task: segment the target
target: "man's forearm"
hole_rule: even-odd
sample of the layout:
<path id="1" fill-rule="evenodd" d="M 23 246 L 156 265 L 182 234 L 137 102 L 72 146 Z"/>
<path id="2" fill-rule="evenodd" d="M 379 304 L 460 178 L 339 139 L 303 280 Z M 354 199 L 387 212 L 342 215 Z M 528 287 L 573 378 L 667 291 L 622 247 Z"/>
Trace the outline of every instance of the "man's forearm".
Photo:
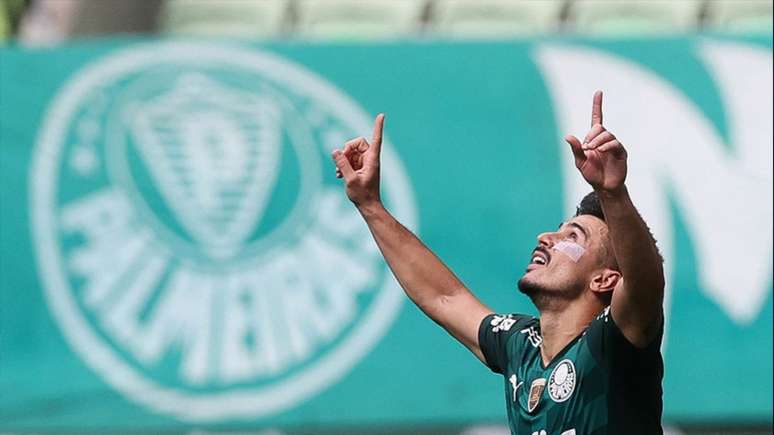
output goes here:
<path id="1" fill-rule="evenodd" d="M 613 192 L 597 191 L 604 212 L 615 257 L 628 288 L 649 293 L 635 296 L 639 298 L 663 298 L 664 278 L 662 260 L 650 230 L 634 206 L 625 185 L 620 190 Z"/>
<path id="2" fill-rule="evenodd" d="M 362 137 L 345 143 L 344 150 L 334 150 L 332 157 L 336 164 L 339 177 L 344 178 L 347 196 L 357 207 L 367 224 L 381 252 L 398 281 L 408 295 L 429 317 L 442 326 L 482 361 L 484 357 L 478 343 L 478 330 L 483 319 L 491 311 L 471 294 L 451 271 L 413 234 L 389 214 L 379 200 L 379 163 L 384 117 L 382 113 L 376 117 L 372 142 L 368 144 Z"/>
<path id="3" fill-rule="evenodd" d="M 426 314 L 475 354 L 478 359 L 485 363 L 484 357 L 478 343 L 478 329 L 482 319 L 492 311 L 479 301 L 438 257 L 429 249 L 410 231 L 401 224 L 379 203 L 368 206 L 359 206 L 358 209 L 364 218 L 377 244 L 394 275 L 410 299 Z"/>
<path id="4" fill-rule="evenodd" d="M 433 252 L 429 249 L 410 231 L 401 224 L 379 203 L 367 206 L 359 207 L 359 211 L 365 220 L 381 252 L 396 278 L 407 294 L 420 308 L 437 321 L 434 307 L 445 299 L 467 290 L 461 282 L 441 261 Z"/>

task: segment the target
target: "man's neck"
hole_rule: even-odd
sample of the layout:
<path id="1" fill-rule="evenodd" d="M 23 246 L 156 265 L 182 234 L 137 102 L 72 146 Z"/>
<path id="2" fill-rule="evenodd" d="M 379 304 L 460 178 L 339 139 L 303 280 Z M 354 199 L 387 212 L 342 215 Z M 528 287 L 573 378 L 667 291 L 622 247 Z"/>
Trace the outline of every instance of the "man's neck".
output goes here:
<path id="1" fill-rule="evenodd" d="M 542 339 L 541 355 L 544 366 L 549 365 L 560 351 L 586 328 L 601 309 L 591 304 L 585 303 L 581 300 L 575 300 L 561 307 L 554 307 L 540 311 L 540 327 Z"/>

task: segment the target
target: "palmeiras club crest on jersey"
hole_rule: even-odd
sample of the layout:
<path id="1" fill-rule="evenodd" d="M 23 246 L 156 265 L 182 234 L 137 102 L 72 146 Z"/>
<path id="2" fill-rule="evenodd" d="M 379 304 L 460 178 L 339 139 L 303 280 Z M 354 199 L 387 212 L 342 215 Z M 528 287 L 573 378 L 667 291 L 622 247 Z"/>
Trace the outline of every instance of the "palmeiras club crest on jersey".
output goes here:
<path id="1" fill-rule="evenodd" d="M 556 402 L 563 402 L 569 399 L 573 393 L 577 382 L 575 366 L 571 360 L 565 359 L 560 362 L 554 369 L 548 379 L 548 393 L 551 399 Z"/>
<path id="2" fill-rule="evenodd" d="M 30 201 L 37 258 L 49 309 L 74 352 L 101 378 L 127 398 L 157 412 L 192 421 L 216 421 L 234 418 L 253 419 L 284 411 L 313 396 L 345 375 L 389 329 L 403 297 L 358 214 L 348 201 L 330 163 L 330 150 L 371 129 L 371 116 L 337 88 L 301 66 L 273 54 L 229 44 L 160 43 L 140 45 L 110 54 L 73 75 L 49 106 L 36 146 L 30 178 Z M 382 152 L 382 196 L 399 219 L 415 228 L 415 210 L 409 183 L 387 139 Z"/>

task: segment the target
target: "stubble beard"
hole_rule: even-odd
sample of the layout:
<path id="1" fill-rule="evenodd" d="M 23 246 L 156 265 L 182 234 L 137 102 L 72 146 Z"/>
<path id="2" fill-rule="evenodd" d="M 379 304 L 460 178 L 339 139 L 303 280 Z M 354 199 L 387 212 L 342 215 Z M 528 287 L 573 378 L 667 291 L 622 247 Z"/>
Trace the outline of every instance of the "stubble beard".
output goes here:
<path id="1" fill-rule="evenodd" d="M 526 295 L 539 310 L 544 307 L 549 303 L 550 298 L 547 294 L 547 289 L 537 283 L 533 282 L 525 276 L 518 280 L 517 286 L 520 292 Z"/>
<path id="2" fill-rule="evenodd" d="M 556 307 L 556 303 L 574 299 L 578 296 L 580 292 L 569 289 L 549 288 L 549 287 L 533 281 L 524 276 L 516 283 L 519 291 L 529 297 L 535 307 L 540 311 L 547 309 L 551 307 Z"/>
<path id="3" fill-rule="evenodd" d="M 540 291 L 540 286 L 535 283 L 529 281 L 529 280 L 526 276 L 522 276 L 517 282 L 517 286 L 521 293 L 529 296 L 531 294 Z"/>

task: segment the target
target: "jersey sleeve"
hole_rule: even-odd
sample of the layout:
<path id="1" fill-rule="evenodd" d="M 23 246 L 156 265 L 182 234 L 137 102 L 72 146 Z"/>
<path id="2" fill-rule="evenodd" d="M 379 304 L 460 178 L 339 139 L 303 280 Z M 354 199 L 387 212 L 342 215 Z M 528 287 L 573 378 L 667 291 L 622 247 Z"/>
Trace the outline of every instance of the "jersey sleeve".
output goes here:
<path id="1" fill-rule="evenodd" d="M 479 327 L 479 346 L 485 358 L 486 364 L 493 372 L 503 374 L 506 368 L 510 357 L 508 350 L 508 343 L 513 336 L 520 330 L 520 326 L 533 317 L 515 314 L 490 314 L 484 318 Z"/>
<path id="2" fill-rule="evenodd" d="M 660 350 L 663 334 L 663 317 L 658 335 L 644 348 L 635 347 L 624 335 L 615 322 L 610 312 L 609 306 L 591 323 L 587 333 L 588 344 L 592 355 L 601 366 L 617 371 L 626 371 L 641 375 L 650 374 L 657 376 L 663 376 L 663 363 Z"/>

